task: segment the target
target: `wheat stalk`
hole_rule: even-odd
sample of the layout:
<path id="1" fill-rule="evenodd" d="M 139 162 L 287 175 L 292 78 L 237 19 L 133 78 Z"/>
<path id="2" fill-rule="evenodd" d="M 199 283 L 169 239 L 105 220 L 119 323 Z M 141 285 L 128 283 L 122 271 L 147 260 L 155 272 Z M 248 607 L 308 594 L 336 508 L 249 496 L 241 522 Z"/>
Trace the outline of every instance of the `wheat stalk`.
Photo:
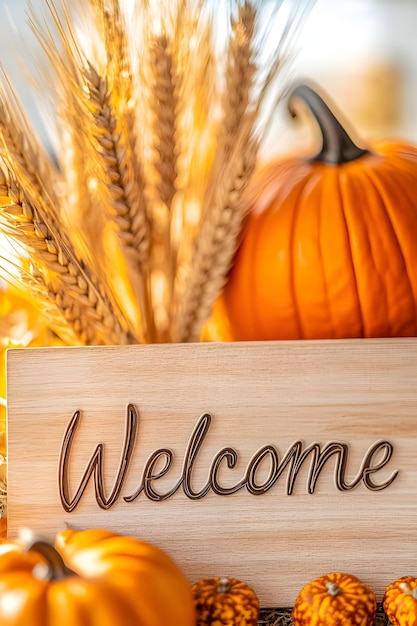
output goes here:
<path id="1" fill-rule="evenodd" d="M 57 204 L 53 180 L 55 179 L 56 173 L 51 161 L 37 141 L 36 137 L 20 107 L 14 92 L 9 91 L 9 96 L 4 88 L 0 88 L 0 155 L 14 173 L 15 177 L 19 179 L 20 183 L 40 202 L 45 203 L 54 208 Z M 51 218 L 56 226 L 59 222 L 56 212 L 52 211 Z"/>
<path id="2" fill-rule="evenodd" d="M 132 319 L 139 341 L 152 341 L 154 335 L 149 292 L 149 271 L 150 225 L 144 189 L 143 175 L 135 144 L 133 85 L 125 33 L 116 1 L 112 3 L 114 11 L 111 19 L 99 0 L 92 1 L 97 14 L 101 16 L 102 41 L 108 61 L 100 71 L 86 56 L 72 29 L 67 7 L 64 2 L 65 23 L 58 14 L 53 2 L 47 0 L 56 30 L 64 50 L 64 54 L 59 49 L 50 32 L 45 30 L 36 18 L 32 17 L 32 28 L 55 68 L 60 94 L 68 106 L 60 126 L 65 128 L 68 119 L 76 121 L 73 127 L 79 126 L 83 132 L 75 131 L 73 147 L 87 167 L 83 169 L 76 165 L 77 175 L 86 194 L 81 201 L 86 208 L 91 207 L 93 214 L 86 217 L 90 225 L 97 211 L 93 205 L 100 206 L 100 213 L 97 217 L 96 235 L 104 235 L 100 224 L 109 226 L 109 216 L 117 234 L 124 259 L 124 269 L 119 251 L 113 250 L 120 258 L 117 270 L 125 273 L 123 307 L 130 301 L 128 315 Z M 102 280 L 114 290 L 114 282 L 119 282 L 116 297 L 120 300 L 120 278 L 106 272 L 103 267 L 107 255 L 105 250 L 93 243 L 95 251 L 101 253 L 101 265 L 93 259 L 92 264 Z M 135 294 L 137 300 L 132 313 L 132 299 L 130 292 Z"/>
<path id="3" fill-rule="evenodd" d="M 201 217 L 203 201 L 216 153 L 219 122 L 218 110 L 220 101 L 219 96 L 217 60 L 214 50 L 213 16 L 202 11 L 204 3 L 200 2 L 195 8 L 200 10 L 195 14 L 185 11 L 181 20 L 181 27 L 174 38 L 175 54 L 178 70 L 178 145 L 178 194 L 172 221 L 171 238 L 176 280 L 176 285 L 181 284 L 184 270 L 190 264 L 193 244 Z M 171 314 L 172 319 L 180 293 L 175 286 Z"/>
<path id="4" fill-rule="evenodd" d="M 134 74 L 126 26 L 124 22 L 118 0 L 110 0 L 110 11 L 104 7 L 102 0 L 90 0 L 102 20 L 103 37 L 107 58 L 105 77 L 108 87 L 108 103 L 117 116 L 117 129 L 122 147 L 122 158 L 120 162 L 120 180 L 125 186 L 126 198 L 130 206 L 131 222 L 131 230 L 136 247 L 139 266 L 146 265 L 149 256 L 150 238 L 150 219 L 145 192 L 145 184 L 143 168 L 141 164 L 135 109 L 137 102 L 133 78 Z"/>
<path id="5" fill-rule="evenodd" d="M 212 197 L 212 203 L 200 225 L 196 238 L 191 270 L 186 278 L 186 287 L 183 291 L 175 320 L 175 342 L 191 342 L 199 340 L 202 328 L 209 316 L 214 302 L 226 282 L 228 272 L 232 264 L 242 230 L 245 215 L 245 206 L 242 202 L 242 195 L 249 181 L 255 167 L 258 144 L 249 138 L 244 150 L 236 153 L 225 168 L 223 175 L 218 181 L 219 184 Z"/>
<path id="6" fill-rule="evenodd" d="M 191 264 L 192 269 L 186 278 L 175 318 L 175 339 L 181 342 L 198 340 L 205 320 L 209 317 L 213 303 L 224 285 L 237 248 L 244 217 L 241 200 L 241 194 L 249 180 L 255 166 L 257 150 L 257 142 L 252 136 L 254 117 L 249 113 L 250 95 L 255 69 L 252 42 L 257 11 L 247 0 L 239 9 L 238 18 L 232 21 L 232 36 L 228 52 L 225 89 L 223 97 L 223 118 L 210 182 L 203 205 L 202 218 L 195 240 Z"/>
<path id="7" fill-rule="evenodd" d="M 237 18 L 232 20 L 232 34 L 228 54 L 226 69 L 226 86 L 223 99 L 223 122 L 221 126 L 221 133 L 218 152 L 220 164 L 229 158 L 235 141 L 246 113 L 250 100 L 250 93 L 256 68 L 253 58 L 254 52 L 252 42 L 254 33 L 257 10 L 246 0 L 239 10 Z"/>
<path id="8" fill-rule="evenodd" d="M 154 209 L 154 244 L 156 252 L 153 256 L 155 269 L 160 270 L 160 275 L 164 277 L 164 287 L 159 302 L 154 303 L 160 307 L 159 331 L 162 337 L 169 324 L 169 313 L 174 285 L 175 271 L 175 252 L 173 248 L 172 233 L 173 208 L 172 204 L 177 191 L 176 184 L 178 173 L 178 148 L 176 139 L 177 131 L 177 90 L 175 64 L 172 49 L 172 43 L 166 33 L 152 37 L 149 46 L 150 85 L 149 104 L 152 123 L 151 146 L 155 176 L 150 190 Z M 163 254 L 158 253 L 158 248 L 163 250 Z"/>
<path id="9" fill-rule="evenodd" d="M 142 316 L 141 331 L 145 341 L 154 342 L 156 332 L 152 312 L 150 281 L 151 217 L 146 194 L 146 186 L 137 131 L 135 86 L 127 30 L 118 0 L 110 0 L 105 7 L 102 0 L 90 0 L 100 29 L 107 60 L 100 73 L 90 62 L 84 72 L 84 89 L 89 95 L 89 109 L 93 116 L 92 130 L 99 145 L 99 178 L 103 192 L 104 207 L 108 207 L 113 218 L 127 263 L 128 276 L 139 303 L 138 311 Z"/>
<path id="10" fill-rule="evenodd" d="M 68 107 L 60 113 L 60 125 L 62 137 L 62 150 L 67 158 L 63 159 L 60 183 L 62 190 L 60 198 L 62 227 L 71 234 L 71 243 L 79 258 L 83 260 L 95 275 L 95 280 L 109 299 L 118 305 L 128 317 L 138 341 L 145 342 L 140 322 L 136 316 L 137 302 L 132 316 L 126 306 L 126 300 L 135 298 L 128 293 L 129 281 L 121 257 L 120 247 L 109 216 L 103 209 L 102 187 L 97 174 L 96 154 L 91 145 L 91 139 L 87 132 L 79 132 L 76 125 L 88 126 L 86 118 L 89 114 L 80 103 L 77 89 L 73 87 L 67 97 Z"/>
<path id="11" fill-rule="evenodd" d="M 138 270 L 147 269 L 149 258 L 151 240 L 151 217 L 146 194 L 146 187 L 145 176 L 140 156 L 141 152 L 137 129 L 136 107 L 138 103 L 138 98 L 135 94 L 134 74 L 126 26 L 123 19 L 118 0 L 110 0 L 111 12 L 102 9 L 105 47 L 107 54 L 106 75 L 110 89 L 111 102 L 115 111 L 120 125 L 118 130 L 121 136 L 121 141 L 124 146 L 124 167 L 126 171 L 121 177 L 126 186 L 126 195 L 130 202 L 134 243 L 138 251 Z M 102 0 L 91 0 L 93 4 L 97 2 L 101 4 Z"/>
<path id="12" fill-rule="evenodd" d="M 40 211 L 26 200 L 24 194 L 12 179 L 2 172 L 1 185 L 3 192 L 3 200 L 0 212 L 3 228 L 7 234 L 15 239 L 30 251 L 32 262 L 48 269 L 50 280 L 45 281 L 49 287 L 51 298 L 67 320 L 81 342 L 89 345 L 96 344 L 126 344 L 132 342 L 132 338 L 122 326 L 119 317 L 111 304 L 92 282 L 83 266 L 68 246 L 50 227 Z M 4 202 L 5 198 L 9 199 L 10 203 Z"/>
<path id="13" fill-rule="evenodd" d="M 118 129 L 118 119 L 111 106 L 111 100 L 106 79 L 100 76 L 90 64 L 84 72 L 87 101 L 87 105 L 91 114 L 91 125 L 87 130 L 94 138 L 98 145 L 95 151 L 96 157 L 101 166 L 101 176 L 100 180 L 109 202 L 109 207 L 118 231 L 119 236 L 124 247 L 139 266 L 145 263 L 148 257 L 150 241 L 150 228 L 142 202 L 143 198 L 139 192 L 133 173 L 129 169 L 128 148 L 123 141 Z"/>
<path id="14" fill-rule="evenodd" d="M 153 109 L 154 125 L 153 123 L 154 143 L 153 147 L 155 155 L 154 165 L 159 177 L 156 185 L 156 189 L 158 194 L 157 199 L 170 209 L 176 190 L 175 182 L 177 177 L 176 128 L 177 107 L 176 82 L 174 71 L 174 64 L 171 49 L 167 35 L 163 34 L 152 38 L 150 49 L 150 62 L 152 69 L 152 90 L 151 105 Z"/>
<path id="15" fill-rule="evenodd" d="M 18 290 L 23 291 L 27 294 L 43 316 L 47 322 L 48 328 L 57 334 L 61 340 L 69 345 L 80 343 L 84 344 L 81 334 L 77 335 L 74 327 L 78 324 L 74 318 L 72 325 L 67 321 L 71 318 L 70 313 L 67 309 L 59 309 L 52 290 L 45 281 L 45 277 L 38 267 L 31 264 L 28 269 L 8 258 L 0 257 L 0 269 L 2 277 L 5 279 Z"/>
<path id="16" fill-rule="evenodd" d="M 57 31 L 55 35 L 41 23 L 36 16 L 32 14 L 31 25 L 35 35 L 49 59 L 56 76 L 54 99 L 64 106 L 58 106 L 58 122 L 61 139 L 61 145 L 58 151 L 61 172 L 58 178 L 60 191 L 59 199 L 60 205 L 59 226 L 71 234 L 71 242 L 78 254 L 94 272 L 103 294 L 124 311 L 122 317 L 127 317 L 139 342 L 146 341 L 137 301 L 133 302 L 134 296 L 126 268 L 109 219 L 109 207 L 111 203 L 107 185 L 108 179 L 101 176 L 104 167 L 97 150 L 97 141 L 90 131 L 95 128 L 91 110 L 87 105 L 90 92 L 86 83 L 85 72 L 88 62 L 72 31 L 71 21 L 64 4 L 64 23 L 52 0 L 45 0 Z M 150 307 L 143 307 L 141 298 L 141 309 L 146 311 Z M 136 271 L 139 284 L 142 279 Z"/>
<path id="17" fill-rule="evenodd" d="M 258 70 L 254 42 L 258 13 L 255 3 L 245 0 L 238 5 L 237 18 L 232 20 L 225 76 L 225 88 L 222 100 L 223 119 L 220 125 L 216 151 L 211 174 L 202 207 L 202 214 L 193 245 L 193 251 L 188 268 L 184 270 L 184 277 L 178 272 L 178 285 L 174 323 L 174 337 L 177 342 L 197 341 L 200 337 L 204 323 L 211 314 L 212 306 L 225 283 L 239 244 L 248 204 L 242 201 L 242 194 L 254 170 L 261 141 L 271 119 L 272 113 L 263 116 L 266 121 L 260 122 L 263 106 L 289 56 L 285 45 L 305 16 L 308 6 L 313 6 L 314 2 L 297 3 L 293 8 L 289 22 L 285 25 L 282 35 L 275 44 L 269 63 L 268 70 L 255 87 L 255 77 Z M 274 105 L 284 96 L 285 89 L 280 88 L 274 101 Z"/>
<path id="18" fill-rule="evenodd" d="M 86 131 L 96 144 L 92 146 L 93 157 L 96 161 L 99 186 L 103 209 L 108 212 L 116 226 L 118 236 L 130 267 L 136 270 L 132 278 L 136 283 L 136 288 L 143 317 L 145 341 L 152 342 L 154 333 L 147 283 L 147 277 L 150 242 L 150 226 L 141 181 L 138 181 L 131 167 L 132 159 L 130 152 L 131 147 L 124 140 L 125 134 L 121 133 L 119 119 L 113 111 L 107 81 L 90 65 L 84 72 L 85 83 L 83 92 L 87 98 L 87 106 L 91 116 L 89 125 L 87 120 Z"/>

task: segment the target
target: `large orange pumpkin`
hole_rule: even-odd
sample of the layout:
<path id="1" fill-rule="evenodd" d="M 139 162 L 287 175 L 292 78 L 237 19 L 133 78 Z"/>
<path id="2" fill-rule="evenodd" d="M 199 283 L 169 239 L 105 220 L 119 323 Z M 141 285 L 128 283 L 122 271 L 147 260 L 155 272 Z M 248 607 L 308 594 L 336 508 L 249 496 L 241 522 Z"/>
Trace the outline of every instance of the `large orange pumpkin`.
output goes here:
<path id="1" fill-rule="evenodd" d="M 256 173 L 246 195 L 249 214 L 242 241 L 221 300 L 216 305 L 217 313 L 211 323 L 217 334 L 214 339 L 257 340 L 407 336 L 417 335 L 417 147 L 401 142 L 380 141 L 365 151 L 354 144 L 322 99 L 310 87 L 302 86 L 294 90 L 292 104 L 295 98 L 303 99 L 319 123 L 323 137 L 323 147 L 318 155 L 309 159 L 296 156 L 272 162 Z"/>
<path id="2" fill-rule="evenodd" d="M 150 544 L 103 530 L 94 529 L 83 531 L 64 530 L 56 536 L 56 549 L 42 541 L 35 541 L 29 550 L 25 551 L 16 543 L 7 543 L 0 546 L 0 626 L 108 626 L 168 626 L 195 626 L 194 604 L 189 585 L 181 572 L 167 554 Z"/>

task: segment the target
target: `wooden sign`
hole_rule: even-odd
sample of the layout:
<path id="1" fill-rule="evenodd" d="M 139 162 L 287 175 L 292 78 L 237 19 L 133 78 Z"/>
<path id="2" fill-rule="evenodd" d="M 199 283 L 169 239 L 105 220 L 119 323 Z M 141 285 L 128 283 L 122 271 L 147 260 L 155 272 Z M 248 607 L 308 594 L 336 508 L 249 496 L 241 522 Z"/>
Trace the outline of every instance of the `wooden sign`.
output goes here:
<path id="1" fill-rule="evenodd" d="M 368 583 L 381 598 L 385 586 L 397 577 L 415 572 L 417 545 L 417 340 L 412 339 L 174 345 L 10 350 L 8 354 L 8 523 L 11 538 L 23 525 L 51 534 L 68 525 L 75 528 L 102 527 L 152 541 L 172 555 L 191 581 L 216 575 L 237 577 L 253 585 L 264 607 L 291 606 L 300 588 L 316 576 L 336 570 L 351 573 Z"/>

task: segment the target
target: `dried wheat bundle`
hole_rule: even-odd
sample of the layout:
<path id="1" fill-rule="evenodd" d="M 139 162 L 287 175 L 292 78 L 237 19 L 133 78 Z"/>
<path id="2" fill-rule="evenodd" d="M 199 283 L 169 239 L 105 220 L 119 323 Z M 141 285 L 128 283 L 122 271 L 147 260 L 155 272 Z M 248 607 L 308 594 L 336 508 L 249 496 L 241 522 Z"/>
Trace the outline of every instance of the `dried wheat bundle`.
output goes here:
<path id="1" fill-rule="evenodd" d="M 15 242 L 24 264 L 15 263 L 17 279 L 48 314 L 51 326 L 69 343 L 98 344 L 174 341 L 196 341 L 225 282 L 241 237 L 245 214 L 242 196 L 256 165 L 259 149 L 269 127 L 270 112 L 286 90 L 282 72 L 291 56 L 291 47 L 313 0 L 286 1 L 258 0 L 152 0 L 76 0 L 44 0 L 45 10 L 40 14 L 31 9 L 29 16 L 31 27 L 42 47 L 47 64 L 40 68 L 40 85 L 47 86 L 56 126 L 56 154 L 51 159 L 39 142 L 5 76 L 0 89 L 0 229 Z"/>

